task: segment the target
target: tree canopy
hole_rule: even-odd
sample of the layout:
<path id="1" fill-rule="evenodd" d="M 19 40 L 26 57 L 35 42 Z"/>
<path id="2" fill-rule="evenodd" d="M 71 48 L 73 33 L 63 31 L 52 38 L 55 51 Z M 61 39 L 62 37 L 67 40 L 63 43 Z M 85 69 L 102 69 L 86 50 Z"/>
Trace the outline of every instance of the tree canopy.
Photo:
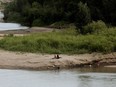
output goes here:
<path id="1" fill-rule="evenodd" d="M 29 26 L 40 26 L 52 24 L 52 23 L 62 21 L 66 21 L 70 23 L 76 23 L 79 27 L 85 25 L 90 22 L 93 21 L 101 20 L 108 24 L 116 26 L 116 0 L 13 0 L 15 1 L 11 2 L 6 6 L 4 11 L 5 17 L 4 16 L 5 21 L 16 22 Z"/>

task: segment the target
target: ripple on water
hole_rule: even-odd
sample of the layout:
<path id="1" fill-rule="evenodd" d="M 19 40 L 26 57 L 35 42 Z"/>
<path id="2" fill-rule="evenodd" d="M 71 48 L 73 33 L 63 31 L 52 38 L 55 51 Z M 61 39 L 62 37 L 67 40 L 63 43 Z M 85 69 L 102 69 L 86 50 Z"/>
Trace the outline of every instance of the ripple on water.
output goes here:
<path id="1" fill-rule="evenodd" d="M 116 85 L 116 73 L 107 73 L 103 72 L 105 73 L 97 72 L 98 73 L 94 72 L 84 72 L 86 71 L 82 72 L 82 70 L 80 73 L 79 69 L 74 69 L 76 70 L 69 70 L 53 71 L 31 71 L 15 70 L 0 70 L 0 86 L 3 87 L 115 87 Z"/>

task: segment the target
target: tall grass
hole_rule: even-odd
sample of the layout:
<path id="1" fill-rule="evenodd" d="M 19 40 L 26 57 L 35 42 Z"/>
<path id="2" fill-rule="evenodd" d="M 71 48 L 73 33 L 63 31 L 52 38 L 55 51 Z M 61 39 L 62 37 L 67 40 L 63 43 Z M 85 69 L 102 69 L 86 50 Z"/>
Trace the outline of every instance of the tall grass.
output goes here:
<path id="1" fill-rule="evenodd" d="M 65 32 L 67 31 L 57 32 L 42 33 L 27 35 L 29 36 L 17 37 L 5 37 L 4 39 L 0 40 L 0 48 L 7 50 L 15 51 L 30 52 L 48 53 L 52 54 L 52 53 L 69 54 L 87 53 L 96 52 L 112 52 L 116 51 L 116 28 L 111 28 L 106 30 L 106 29 L 98 34 L 84 35 L 77 35 L 73 32 Z"/>

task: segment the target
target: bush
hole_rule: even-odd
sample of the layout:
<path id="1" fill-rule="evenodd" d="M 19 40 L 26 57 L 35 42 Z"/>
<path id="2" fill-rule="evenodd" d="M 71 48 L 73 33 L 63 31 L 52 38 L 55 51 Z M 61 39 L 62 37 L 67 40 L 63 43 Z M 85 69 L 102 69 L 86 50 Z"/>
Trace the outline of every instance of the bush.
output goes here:
<path id="1" fill-rule="evenodd" d="M 9 23 L 9 21 L 12 22 L 21 23 L 21 25 L 23 21 L 24 21 L 22 17 L 19 13 L 15 12 L 11 12 L 7 15 L 9 16 L 7 20 Z"/>
<path id="2" fill-rule="evenodd" d="M 77 35 L 78 34 L 75 27 L 72 27 L 64 29 L 62 31 L 63 34 L 73 35 Z"/>
<path id="3" fill-rule="evenodd" d="M 60 29 L 67 28 L 68 28 L 70 24 L 68 22 L 62 21 L 58 21 L 60 22 L 56 22 L 50 25 L 49 27 L 54 28 Z"/>
<path id="4" fill-rule="evenodd" d="M 7 37 L 13 37 L 15 35 L 11 33 L 12 34 L 8 34 Z"/>
<path id="5" fill-rule="evenodd" d="M 100 20 L 96 22 L 94 21 L 91 23 L 90 23 L 83 27 L 84 33 L 85 34 L 89 34 L 87 33 L 91 34 L 94 33 L 98 33 L 103 30 L 106 29 L 107 29 L 107 27 L 105 23 L 102 21 Z"/>
<path id="6" fill-rule="evenodd" d="M 76 13 L 76 18 L 77 16 L 75 24 L 77 28 L 78 31 L 82 34 L 84 34 L 84 31 L 82 27 L 86 25 L 91 22 L 91 15 L 89 7 L 88 7 L 86 2 L 85 4 L 81 2 L 78 4 L 78 9 L 79 11 L 77 15 Z"/>
<path id="7" fill-rule="evenodd" d="M 46 33 L 32 34 L 27 36 L 19 37 L 5 37 L 4 39 L 0 40 L 0 48 L 7 49 L 5 50 L 17 51 L 28 52 L 32 52 L 49 53 L 55 53 L 72 54 L 82 53 L 95 52 L 112 52 L 116 51 L 116 38 L 114 34 L 109 36 L 105 35 L 100 35 L 102 34 L 96 35 L 97 34 L 89 35 L 75 35 L 72 33 L 68 33 L 64 31 L 64 33 L 62 32 L 52 32 Z M 110 32 L 105 32 L 107 33 L 111 32 L 109 31 Z"/>
<path id="8" fill-rule="evenodd" d="M 37 20 L 34 20 L 32 26 L 44 26 L 45 25 L 44 22 L 39 19 L 35 19 Z"/>

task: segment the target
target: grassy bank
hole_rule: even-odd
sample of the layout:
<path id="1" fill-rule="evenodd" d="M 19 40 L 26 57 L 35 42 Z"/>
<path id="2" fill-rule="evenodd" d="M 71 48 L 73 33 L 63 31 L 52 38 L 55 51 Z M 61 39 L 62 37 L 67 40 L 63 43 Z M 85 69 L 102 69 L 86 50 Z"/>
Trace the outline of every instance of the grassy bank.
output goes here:
<path id="1" fill-rule="evenodd" d="M 54 32 L 44 33 L 32 34 L 27 36 L 19 37 L 5 37 L 4 39 L 0 40 L 0 48 L 7 50 L 14 51 L 31 52 L 48 53 L 54 53 L 71 54 L 85 53 L 98 52 L 112 52 L 116 51 L 116 28 L 111 28 L 107 29 L 103 30 L 105 31 L 101 31 L 98 33 L 83 35 L 78 34 L 78 35 L 72 30 L 68 31 L 68 30 L 60 32 Z"/>

